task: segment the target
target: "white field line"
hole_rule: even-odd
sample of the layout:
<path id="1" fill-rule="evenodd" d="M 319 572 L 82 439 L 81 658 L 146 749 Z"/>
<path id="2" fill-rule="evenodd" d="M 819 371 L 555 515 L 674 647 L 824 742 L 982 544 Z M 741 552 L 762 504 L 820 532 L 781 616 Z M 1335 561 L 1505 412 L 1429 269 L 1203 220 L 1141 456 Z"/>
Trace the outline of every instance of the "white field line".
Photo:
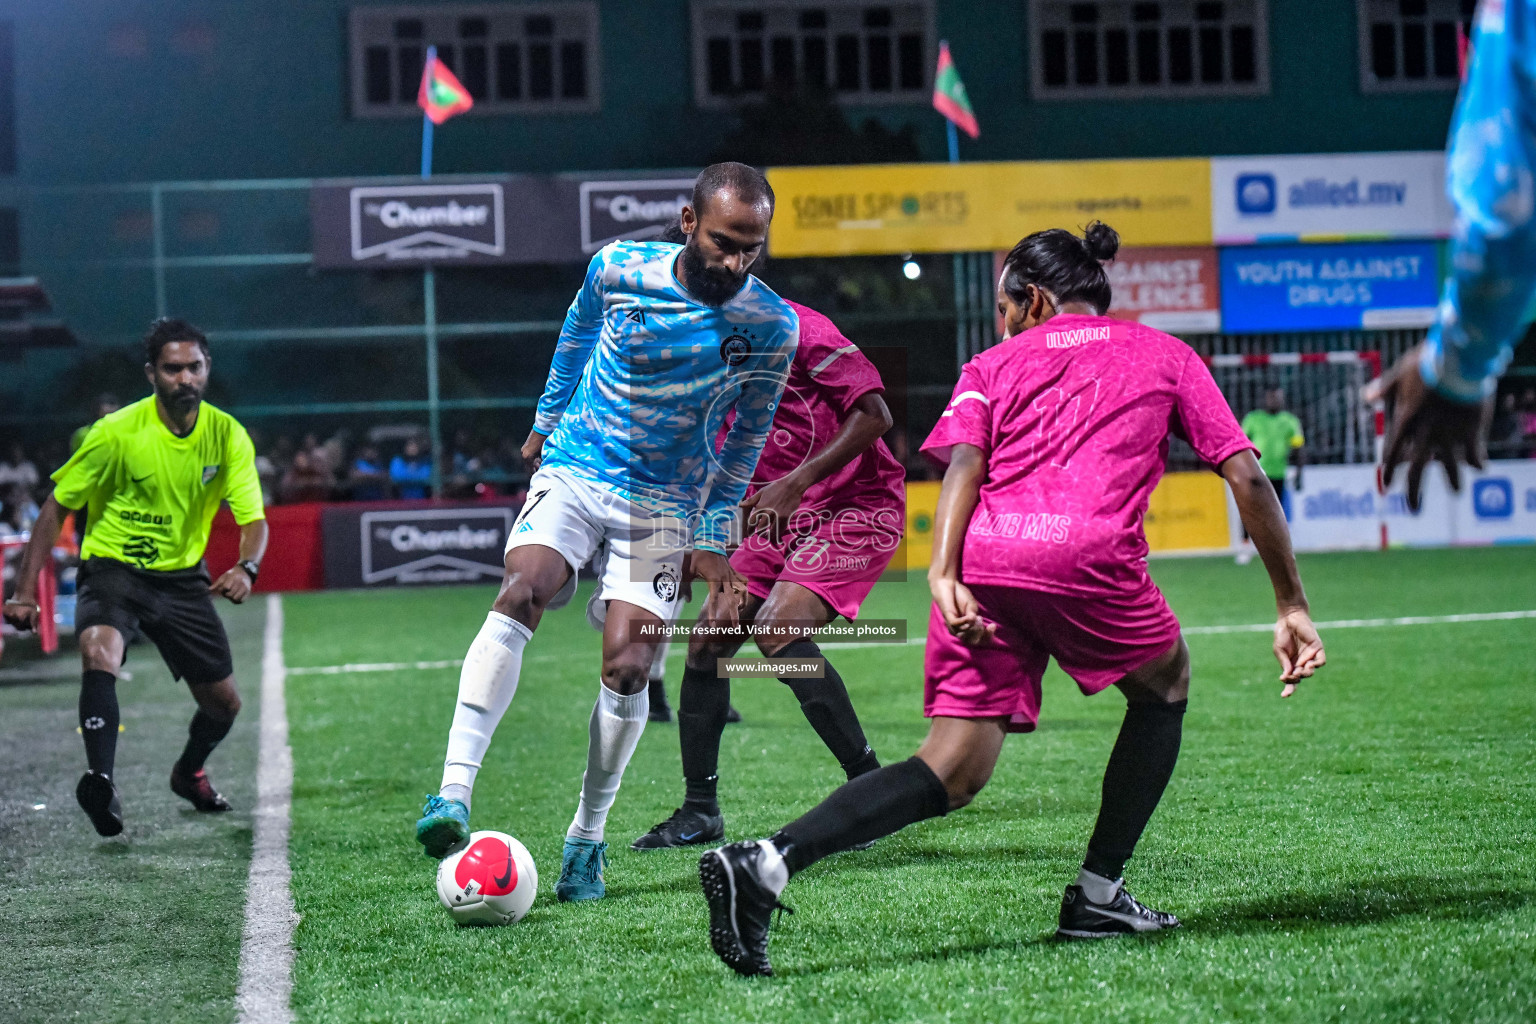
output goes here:
<path id="1" fill-rule="evenodd" d="M 279 595 L 268 595 L 262 670 L 260 735 L 258 761 L 258 792 L 236 1000 L 239 1024 L 291 1024 L 294 1018 L 290 1006 L 294 954 L 291 937 L 298 918 L 290 887 L 289 840 L 293 769 L 284 693 L 283 610 Z"/>
<path id="2" fill-rule="evenodd" d="M 1344 629 L 1399 627 L 1536 619 L 1536 609 L 1499 612 L 1321 621 L 1314 624 L 1321 631 Z M 463 659 L 441 660 L 405 662 L 354 663 L 337 665 L 295 667 L 287 670 L 287 675 L 326 675 L 459 668 Z M 1187 636 L 1219 635 L 1245 633 L 1271 633 L 1276 623 L 1259 623 L 1185 627 L 1182 632 Z M 878 642 L 860 642 L 827 644 L 832 651 L 901 646 L 925 646 L 926 637 L 913 637 L 902 643 Z M 529 662 L 547 662 L 567 659 L 567 655 L 544 654 L 524 658 Z"/>

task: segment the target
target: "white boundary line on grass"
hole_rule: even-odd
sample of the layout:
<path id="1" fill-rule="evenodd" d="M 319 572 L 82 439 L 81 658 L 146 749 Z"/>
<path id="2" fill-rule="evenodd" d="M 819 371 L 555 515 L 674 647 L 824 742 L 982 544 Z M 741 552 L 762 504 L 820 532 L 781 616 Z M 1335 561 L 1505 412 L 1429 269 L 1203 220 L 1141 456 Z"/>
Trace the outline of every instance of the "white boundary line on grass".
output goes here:
<path id="1" fill-rule="evenodd" d="M 288 855 L 293 774 L 284 689 L 286 673 L 283 656 L 283 608 L 279 595 L 267 595 L 262 667 L 260 731 L 257 778 L 258 792 L 236 1000 L 238 1024 L 289 1024 L 294 1020 L 290 1005 L 294 955 L 291 936 L 298 918 L 290 889 L 291 873 Z"/>
<path id="2" fill-rule="evenodd" d="M 1322 621 L 1314 624 L 1320 630 L 1417 626 L 1536 619 L 1536 609 L 1499 612 Z M 404 662 L 354 663 L 336 665 L 295 667 L 286 670 L 288 675 L 325 675 L 460 668 L 463 659 L 440 660 Z M 1182 632 L 1187 636 L 1217 635 L 1247 633 L 1271 633 L 1275 627 L 1275 622 L 1187 627 Z M 829 645 L 834 651 L 839 650 L 904 646 L 925 646 L 926 637 L 913 637 L 900 644 L 877 642 L 858 642 Z M 524 658 L 529 662 L 563 660 L 564 656 L 551 654 Z"/>

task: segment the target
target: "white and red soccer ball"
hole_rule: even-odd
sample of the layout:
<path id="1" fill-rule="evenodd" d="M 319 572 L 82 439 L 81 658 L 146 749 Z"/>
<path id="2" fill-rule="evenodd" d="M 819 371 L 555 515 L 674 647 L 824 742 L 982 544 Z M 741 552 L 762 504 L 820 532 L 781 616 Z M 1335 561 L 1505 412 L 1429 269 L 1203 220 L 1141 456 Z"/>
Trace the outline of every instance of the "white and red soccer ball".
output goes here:
<path id="1" fill-rule="evenodd" d="M 465 846 L 453 852 L 440 862 L 437 875 L 437 890 L 441 901 L 458 923 L 468 925 L 503 925 L 515 923 L 529 911 L 537 891 L 537 873 L 532 856 L 518 840 L 507 834 L 495 831 L 475 831 Z"/>

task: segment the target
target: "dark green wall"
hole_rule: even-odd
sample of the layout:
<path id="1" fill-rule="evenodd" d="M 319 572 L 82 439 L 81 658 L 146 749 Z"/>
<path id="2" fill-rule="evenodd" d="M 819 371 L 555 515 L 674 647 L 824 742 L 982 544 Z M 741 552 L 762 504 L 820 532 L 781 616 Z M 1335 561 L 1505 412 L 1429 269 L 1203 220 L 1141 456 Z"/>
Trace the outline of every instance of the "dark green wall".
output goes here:
<path id="1" fill-rule="evenodd" d="M 347 117 L 346 3 L 335 0 L 115 0 L 54 0 L 6 6 L 15 30 L 18 174 L 0 181 L 0 204 L 20 207 L 22 272 L 40 274 L 83 346 L 0 360 L 0 420 L 27 415 L 77 415 L 99 387 L 138 388 L 132 343 L 155 310 L 148 192 L 111 188 L 125 182 L 414 173 L 418 163 L 419 121 Z M 938 0 L 938 34 L 948 38 L 983 128 L 980 141 L 962 141 L 964 159 L 1041 159 L 1439 148 L 1443 143 L 1452 102 L 1451 94 L 1362 95 L 1358 86 L 1356 5 L 1348 0 L 1270 0 L 1270 96 L 1206 101 L 1034 102 L 1029 94 L 1024 0 Z M 737 118 L 693 107 L 687 0 L 601 0 L 602 112 L 593 115 L 458 117 L 437 132 L 438 173 L 697 167 L 717 151 Z M 215 331 L 419 323 L 422 313 L 419 273 L 316 273 L 305 265 L 252 268 L 173 268 L 165 274 L 169 309 Z M 403 338 L 362 351 L 304 341 L 225 344 L 219 366 L 225 400 L 246 404 L 420 396 L 418 339 Z M 169 257 L 307 251 L 306 193 L 301 191 L 167 193 L 163 207 Z M 943 261 L 917 287 L 898 278 L 895 260 L 858 269 L 840 263 L 837 311 L 866 344 L 894 339 L 913 348 L 913 373 L 953 362 L 949 293 L 925 293 L 913 327 L 880 331 L 880 317 L 907 316 L 913 295 L 942 283 Z M 443 320 L 547 320 L 561 317 L 580 268 L 443 272 L 440 276 Z M 524 334 L 494 340 L 518 356 L 492 373 L 469 341 L 445 346 L 445 386 L 459 397 L 538 392 L 552 338 Z M 944 122 L 924 104 L 849 111 L 855 123 L 876 115 L 893 129 L 912 124 L 923 157 L 944 158 Z M 364 395 L 355 370 L 366 363 Z M 856 278 L 882 287 L 851 288 Z"/>
<path id="2" fill-rule="evenodd" d="M 420 132 L 416 121 L 347 118 L 345 4 L 336 0 L 252 0 L 216 3 L 56 0 L 8 7 L 16 26 L 18 181 L 30 184 L 402 173 L 416 168 Z M 1029 96 L 1024 0 L 939 0 L 938 29 L 950 42 L 984 130 L 981 141 L 964 143 L 967 159 L 1026 159 L 1440 148 L 1453 99 L 1449 93 L 1363 96 L 1358 85 L 1356 6 L 1347 0 L 1270 0 L 1271 95 L 1258 98 L 1034 103 Z M 576 170 L 697 165 L 714 150 L 733 118 L 692 107 L 687 0 L 601 0 L 603 109 L 598 115 L 460 117 L 438 133 L 437 167 L 440 172 Z M 913 123 L 926 158 L 944 157 L 943 125 L 937 115 L 920 105 L 853 111 L 857 119 L 875 113 L 890 124 Z"/>

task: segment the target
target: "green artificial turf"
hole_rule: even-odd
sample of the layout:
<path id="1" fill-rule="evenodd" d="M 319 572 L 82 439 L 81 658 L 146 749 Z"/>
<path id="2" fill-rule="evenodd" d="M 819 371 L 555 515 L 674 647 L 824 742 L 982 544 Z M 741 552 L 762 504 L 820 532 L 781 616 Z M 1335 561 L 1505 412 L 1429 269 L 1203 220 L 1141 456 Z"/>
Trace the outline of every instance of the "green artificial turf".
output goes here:
<path id="1" fill-rule="evenodd" d="M 123 802 L 127 830 L 111 840 L 97 836 L 73 797 L 86 760 L 76 724 L 81 665 L 71 637 L 56 657 L 42 659 L 32 638 L 9 643 L 0 670 L 0 997 L 0 1022 L 15 1024 L 69 1021 L 210 1024 L 233 1021 L 254 805 L 263 613 L 260 601 L 238 608 L 222 603 L 245 707 L 231 734 L 208 762 L 210 776 L 236 809 L 223 815 L 201 815 L 168 790 L 169 769 L 182 750 L 194 704 L 184 684 L 174 682 L 150 644 L 133 647 L 127 664 L 133 679 L 118 682 L 123 720 L 115 771 Z"/>
<path id="2" fill-rule="evenodd" d="M 548 617 L 528 649 L 520 689 L 479 777 L 473 822 L 517 834 L 538 861 L 541 894 L 526 920 L 508 929 L 459 929 L 436 902 L 433 863 L 419 853 L 411 828 L 424 794 L 436 788 L 456 687 L 456 669 L 291 676 L 287 700 L 295 761 L 292 866 L 300 922 L 294 1006 L 300 1021 L 998 1021 L 1002 1020 L 1531 1021 L 1536 1011 L 1536 619 L 1326 631 L 1330 665 L 1295 698 L 1282 702 L 1266 634 L 1193 635 L 1194 681 L 1179 770 L 1127 874 L 1134 892 L 1148 904 L 1179 913 L 1186 925 L 1177 934 L 1083 945 L 1049 941 L 1062 888 L 1074 875 L 1096 810 L 1101 772 L 1124 705 L 1113 693 L 1086 700 L 1053 669 L 1039 732 L 1010 740 L 991 784 L 970 808 L 820 864 L 793 880 L 784 899 L 798 910 L 772 933 L 776 979 L 737 980 L 709 953 L 695 851 L 630 852 L 628 842 L 671 811 L 682 797 L 675 725 L 648 728 L 609 821 L 608 899 L 564 906 L 551 896 L 563 836 L 575 807 L 598 671 L 598 638 L 585 626 L 578 602 Z M 1301 563 L 1318 620 L 1536 609 L 1536 549 L 1484 549 L 1304 557 Z M 289 666 L 459 658 L 478 629 L 493 591 L 469 588 L 304 595 L 286 599 Z M 725 733 L 720 793 L 730 838 L 765 835 L 819 800 L 841 777 L 784 686 L 738 681 L 733 698 L 747 720 Z M 847 681 L 872 743 L 885 760 L 907 757 L 921 740 L 921 647 L 828 651 Z M 1264 622 L 1274 613 L 1261 566 L 1206 559 L 1157 561 L 1153 571 L 1187 626 Z M 919 636 L 926 620 L 927 591 L 919 575 L 876 588 L 864 615 L 908 619 Z M 675 651 L 670 672 L 674 703 L 682 659 Z"/>

